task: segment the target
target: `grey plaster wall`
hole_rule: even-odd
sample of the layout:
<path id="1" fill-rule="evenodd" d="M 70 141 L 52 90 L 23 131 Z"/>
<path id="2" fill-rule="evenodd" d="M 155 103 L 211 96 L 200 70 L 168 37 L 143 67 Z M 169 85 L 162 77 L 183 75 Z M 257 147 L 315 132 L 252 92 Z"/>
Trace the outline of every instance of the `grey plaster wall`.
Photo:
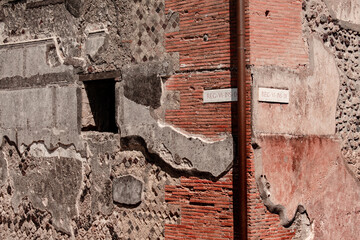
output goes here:
<path id="1" fill-rule="evenodd" d="M 125 139 L 124 142 L 131 150 L 132 146 L 131 139 L 138 136 L 144 141 L 144 147 L 151 152 L 156 154 L 161 157 L 164 161 L 174 168 L 182 170 L 205 172 L 217 177 L 231 167 L 234 157 L 234 147 L 233 138 L 229 136 L 224 140 L 216 142 L 209 142 L 189 135 L 163 123 L 159 120 L 155 119 L 151 114 L 151 110 L 145 106 L 136 103 L 123 95 L 123 83 L 118 83 L 118 89 L 120 98 L 118 121 L 121 128 L 121 137 Z M 134 148 L 138 148 L 135 143 Z"/>
<path id="2" fill-rule="evenodd" d="M 77 97 L 77 86 L 59 87 L 54 86 L 52 87 L 15 90 L 4 90 L 0 91 L 0 136 L 7 136 L 19 146 L 23 145 L 29 145 L 35 141 L 44 141 L 48 147 L 54 146 L 58 143 L 79 145 L 79 131 Z"/>
<path id="3" fill-rule="evenodd" d="M 0 68 L 1 78 L 6 78 L 18 76 L 26 78 L 39 74 L 46 74 L 64 72 L 71 71 L 73 67 L 62 65 L 61 63 L 62 59 L 58 54 L 59 49 L 56 48 L 57 42 L 57 38 L 46 38 L 42 40 L 33 40 L 11 44 L 11 43 L 0 45 Z"/>

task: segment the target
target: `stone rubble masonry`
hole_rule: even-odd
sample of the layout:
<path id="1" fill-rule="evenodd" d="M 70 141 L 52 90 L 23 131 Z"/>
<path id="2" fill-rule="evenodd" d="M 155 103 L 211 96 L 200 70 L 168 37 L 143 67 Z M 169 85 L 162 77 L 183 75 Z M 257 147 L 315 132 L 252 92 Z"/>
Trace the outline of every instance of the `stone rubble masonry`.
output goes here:
<path id="1" fill-rule="evenodd" d="M 131 19 L 132 11 L 137 6 L 143 7 L 143 3 L 130 1 L 1 1 L 0 6 L 1 17 L 0 28 L 0 81 L 1 89 L 0 132 L 2 143 L 0 153 L 0 239 L 7 239 L 89 239 L 93 238 L 106 239 L 164 239 L 164 224 L 180 224 L 180 206 L 166 204 L 165 199 L 165 185 L 179 185 L 179 174 L 163 166 L 154 159 L 146 159 L 140 151 L 124 151 L 120 145 L 120 134 L 91 132 L 81 132 L 81 114 L 88 116 L 91 124 L 91 109 L 82 107 L 81 102 L 88 103 L 85 93 L 80 91 L 85 88 L 77 74 L 100 73 L 116 72 L 116 81 L 121 81 L 121 73 L 132 60 L 133 52 L 127 38 L 132 35 L 136 19 Z M 140 63 L 158 60 L 164 68 L 159 70 L 168 75 L 167 68 L 176 69 L 178 60 L 177 53 L 166 54 L 161 51 L 155 51 L 152 44 L 156 42 L 161 47 L 163 43 L 163 32 L 176 31 L 177 13 L 168 14 L 163 14 L 154 27 L 165 26 L 163 30 L 152 34 L 150 39 L 143 37 L 143 44 L 148 47 L 142 50 L 147 54 L 153 54 L 154 58 L 144 61 L 142 57 Z M 140 200 L 135 198 L 136 205 L 119 204 L 113 196 L 113 181 L 129 174 L 143 183 Z M 176 108 L 178 93 L 168 91 L 163 97 L 175 99 L 173 104 L 165 103 L 166 108 Z M 164 3 L 160 1 L 149 1 L 149 6 L 160 6 L 159 11 L 164 11 Z M 151 22 L 156 7 L 152 13 L 144 12 L 144 16 Z M 160 91 L 155 93 L 160 95 L 161 105 L 164 101 Z M 232 157 L 225 165 L 225 170 L 231 162 Z M 80 7 L 80 11 L 69 8 Z M 159 111 L 159 117 L 165 114 Z M 82 7 L 75 4 L 82 2 Z"/>
<path id="2" fill-rule="evenodd" d="M 322 40 L 324 44 L 334 56 L 337 67 L 340 73 L 340 81 L 339 96 L 337 101 L 336 118 L 336 132 L 342 140 L 342 153 L 352 173 L 360 180 L 360 157 L 359 159 L 360 150 L 358 142 L 360 134 L 359 122 L 360 112 L 359 108 L 360 98 L 358 94 L 360 87 L 358 80 L 360 73 L 358 65 L 359 51 L 360 51 L 359 44 L 360 29 L 351 11 L 346 12 L 332 11 L 326 7 L 329 3 L 333 4 L 333 1 L 326 1 L 323 3 L 310 2 L 306 9 L 305 15 L 306 19 L 306 25 L 311 31 L 315 31 Z M 351 26 L 346 21 L 355 22 Z M 357 5 L 354 5 L 354 9 L 358 9 Z M 338 20 L 335 18 L 341 13 Z M 347 1 L 343 3 L 348 3 L 351 1 Z"/>
<path id="3" fill-rule="evenodd" d="M 1 238 L 12 237 L 16 239 L 35 238 L 67 238 L 88 239 L 92 237 L 119 239 L 161 239 L 165 237 L 165 224 L 176 226 L 181 223 L 180 205 L 165 202 L 165 186 L 180 186 L 180 176 L 198 176 L 215 185 L 214 177 L 226 174 L 231 167 L 234 156 L 234 145 L 230 127 L 217 129 L 221 142 L 206 138 L 206 134 L 186 132 L 165 122 L 166 110 L 179 109 L 181 91 L 166 89 L 165 81 L 180 69 L 178 52 L 165 50 L 165 33 L 179 32 L 179 12 L 166 9 L 164 1 L 149 1 L 145 3 L 138 1 L 31 1 L 17 2 L 7 1 L 0 7 L 5 16 L 0 24 L 1 38 L 1 90 L 2 102 L 0 130 L 4 141 L 0 152 L 7 156 L 0 161 L 3 167 L 1 172 L 2 186 L 0 190 L 0 216 Z M 80 132 L 81 128 L 92 124 L 92 112 L 82 84 L 77 75 L 86 80 L 86 75 L 115 71 L 118 122 L 120 134 L 88 132 Z M 143 183 L 141 194 L 131 203 L 118 199 L 113 183 L 125 176 L 132 176 Z M 219 224 L 222 218 L 217 218 L 218 233 L 224 227 L 228 232 L 223 238 L 232 237 L 232 215 L 228 214 L 228 219 L 223 225 Z M 125 144 L 128 139 L 132 140 L 133 136 L 147 140 L 144 145 L 147 149 L 130 148 Z M 230 192 L 222 208 L 232 210 Z M 228 82 L 230 64 L 219 71 L 225 72 Z M 210 38 L 207 34 L 202 37 L 207 42 Z M 230 111 L 229 104 L 225 104 L 226 111 Z M 124 112 L 128 118 L 120 118 Z M 119 86 L 125 85 L 123 92 Z M 228 112 L 226 118 L 231 118 Z"/>

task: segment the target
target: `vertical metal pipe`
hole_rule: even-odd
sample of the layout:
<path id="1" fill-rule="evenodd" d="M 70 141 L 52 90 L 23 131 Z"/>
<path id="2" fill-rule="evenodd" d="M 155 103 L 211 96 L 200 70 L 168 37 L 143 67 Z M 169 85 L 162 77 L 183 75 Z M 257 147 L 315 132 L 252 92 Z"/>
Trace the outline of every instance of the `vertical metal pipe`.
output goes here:
<path id="1" fill-rule="evenodd" d="M 238 166 L 240 186 L 239 192 L 240 196 L 240 203 L 233 203 L 236 204 L 240 204 L 240 214 L 239 218 L 238 218 L 240 222 L 238 226 L 240 227 L 239 232 L 239 236 L 241 240 L 246 240 L 248 235 L 247 212 L 247 163 L 246 128 L 246 90 L 245 57 L 245 8 L 244 4 L 245 0 L 236 0 L 236 7 L 237 40 L 237 75 L 238 97 L 237 109 L 238 117 Z"/>

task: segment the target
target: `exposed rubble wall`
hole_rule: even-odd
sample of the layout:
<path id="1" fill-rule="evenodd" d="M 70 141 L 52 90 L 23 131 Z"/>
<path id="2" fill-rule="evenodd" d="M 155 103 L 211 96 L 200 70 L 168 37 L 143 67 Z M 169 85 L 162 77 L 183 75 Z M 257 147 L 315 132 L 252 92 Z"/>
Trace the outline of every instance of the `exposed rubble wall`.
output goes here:
<path id="1" fill-rule="evenodd" d="M 351 14 L 337 18 L 334 12 L 329 11 L 323 3 L 307 9 L 307 15 L 313 14 L 313 17 L 307 17 L 307 24 L 310 29 L 314 29 L 322 39 L 325 46 L 327 46 L 334 56 L 340 73 L 340 80 L 339 97 L 337 102 L 336 121 L 336 131 L 342 142 L 341 150 L 344 157 L 352 171 L 359 179 L 359 142 L 359 113 L 360 99 L 357 93 L 360 86 L 358 81 L 359 71 L 358 67 L 359 41 L 359 29 L 354 29 L 345 24 L 352 21 L 357 22 L 352 18 L 347 20 L 347 16 L 351 17 Z M 355 4 L 353 11 L 358 9 Z M 351 26 L 358 26 L 354 24 Z"/>
<path id="2" fill-rule="evenodd" d="M 167 82 L 171 77 L 187 71 L 181 68 L 180 52 L 166 47 L 167 35 L 180 33 L 180 12 L 172 2 L 159 0 L 144 1 L 54 0 L 12 1 L 0 2 L 0 136 L 2 143 L 0 150 L 0 239 L 7 239 L 92 239 L 156 239 L 175 238 L 173 231 L 188 223 L 197 228 L 199 234 L 207 230 L 200 221 L 188 221 L 187 216 L 204 208 L 214 214 L 214 219 L 208 223 L 213 224 L 219 237 L 224 239 L 233 238 L 232 167 L 235 154 L 231 123 L 231 103 L 211 107 L 223 115 L 226 123 L 212 132 L 190 131 L 166 119 L 169 111 L 180 109 L 184 93 L 179 89 L 168 87 Z M 218 81 L 223 87 L 230 86 L 230 58 L 223 62 L 219 58 L 215 68 L 206 74 L 226 73 L 227 77 Z M 222 19 L 227 23 L 227 36 L 209 34 L 206 41 L 219 38 L 227 44 L 223 48 L 230 50 L 230 12 L 225 12 Z M 185 185 L 190 195 L 197 195 L 189 200 L 174 201 L 169 195 L 176 195 Z"/>

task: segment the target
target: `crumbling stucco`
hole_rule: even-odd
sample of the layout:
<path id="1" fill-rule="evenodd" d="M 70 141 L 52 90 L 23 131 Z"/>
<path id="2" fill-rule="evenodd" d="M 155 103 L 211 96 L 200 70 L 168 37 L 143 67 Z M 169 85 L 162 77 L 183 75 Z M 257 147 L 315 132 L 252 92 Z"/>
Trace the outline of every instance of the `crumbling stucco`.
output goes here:
<path id="1" fill-rule="evenodd" d="M 229 135 L 225 140 L 214 142 L 208 142 L 195 137 L 189 136 L 176 130 L 170 126 L 167 126 L 151 116 L 150 111 L 146 106 L 138 104 L 125 97 L 121 98 L 119 108 L 119 122 L 122 127 L 121 133 L 123 140 L 123 147 L 130 149 L 138 149 L 139 145 L 151 153 L 156 154 L 172 167 L 176 169 L 191 171 L 198 171 L 208 173 L 217 177 L 231 167 L 234 156 L 233 139 Z M 122 96 L 123 88 L 122 83 L 118 83 L 119 95 Z"/>
<path id="2" fill-rule="evenodd" d="M 309 225 L 307 231 L 313 232 L 315 239 L 325 239 L 340 238 L 355 239 L 359 233 L 359 229 L 353 223 L 359 222 L 359 203 L 360 195 L 358 189 L 359 185 L 357 181 L 349 172 L 341 156 L 340 146 L 341 142 L 334 138 L 329 137 L 299 136 L 264 135 L 258 139 L 259 148 L 255 151 L 261 151 L 262 161 L 262 172 L 271 184 L 271 201 L 285 206 L 287 210 L 286 217 L 291 219 L 299 204 L 305 207 L 311 222 L 312 226 Z M 341 228 L 338 226 L 341 221 Z"/>
<path id="3" fill-rule="evenodd" d="M 331 14 L 333 18 L 338 19 L 342 21 L 347 22 L 354 24 L 360 24 L 360 20 L 359 16 L 360 10 L 360 2 L 357 0 L 345 0 L 341 1 L 331 0 L 324 0 L 327 6 L 329 11 Z"/>
<path id="4" fill-rule="evenodd" d="M 359 33 L 360 29 L 349 28 L 343 25 L 343 22 L 333 18 L 331 12 L 325 3 L 332 1 L 321 2 L 307 1 L 304 5 L 304 31 L 316 34 L 321 38 L 324 44 L 331 52 L 335 59 L 340 75 L 339 97 L 337 102 L 336 117 L 336 133 L 342 140 L 342 153 L 352 172 L 359 179 L 359 169 L 360 165 L 359 154 L 359 140 L 360 128 L 358 128 L 359 122 L 360 111 L 359 107 L 360 99 L 357 93 L 359 89 L 358 79 L 360 75 L 358 63 L 359 53 Z M 357 11 L 357 7 L 353 7 L 351 11 Z M 345 1 L 346 4 L 353 1 Z M 350 8 L 344 8 L 346 11 Z"/>
<path id="5" fill-rule="evenodd" d="M 311 224 L 309 217 L 304 206 L 302 205 L 298 205 L 294 214 L 291 219 L 287 219 L 286 209 L 283 205 L 275 204 L 271 201 L 271 197 L 270 184 L 267 179 L 266 175 L 262 175 L 257 179 L 257 183 L 261 198 L 264 204 L 269 211 L 270 212 L 279 215 L 281 225 L 287 228 L 291 227 L 296 220 L 298 220 L 298 228 L 303 228 L 308 229 Z M 311 234 L 311 231 L 306 231 L 302 233 L 301 239 L 308 239 Z M 298 214 L 306 215 L 301 218 Z M 306 217 L 304 222 L 303 218 Z M 301 225 L 308 225 L 304 226 Z"/>
<path id="6" fill-rule="evenodd" d="M 257 134 L 262 133 L 285 134 L 293 134 L 297 135 L 308 134 L 331 135 L 335 133 L 335 124 L 336 104 L 338 97 L 340 77 L 338 71 L 334 58 L 324 47 L 319 39 L 315 38 L 309 40 L 310 57 L 311 59 L 309 69 L 301 69 L 301 73 L 295 70 L 267 66 L 263 67 L 256 67 L 252 68 L 252 74 L 254 83 L 253 88 L 253 114 L 254 132 Z M 259 93 L 258 92 L 259 87 L 267 87 L 283 89 L 288 89 L 290 94 L 290 99 L 288 104 L 283 104 L 260 102 L 258 100 Z"/>
<path id="7" fill-rule="evenodd" d="M 354 224 L 359 221 L 359 207 L 358 158 L 358 111 L 360 106 L 357 94 L 358 77 L 359 27 L 353 14 L 357 11 L 357 7 L 341 6 L 356 1 L 323 1 L 307 0 L 302 3 L 303 15 L 303 36 L 309 47 L 310 65 L 304 68 L 291 69 L 274 67 L 251 67 L 254 84 L 253 93 L 253 134 L 253 144 L 255 160 L 255 173 L 257 180 L 264 174 L 271 183 L 271 202 L 279 203 L 287 208 L 286 218 L 291 220 L 300 203 L 305 207 L 310 221 L 295 220 L 292 226 L 297 229 L 295 239 L 309 238 L 314 239 L 355 239 L 360 234 Z M 289 89 L 290 95 L 289 104 L 265 103 L 258 102 L 258 87 L 267 87 Z M 265 206 L 270 210 L 280 213 L 274 204 L 269 209 L 267 199 L 262 196 Z M 302 215 L 298 214 L 294 219 L 300 219 Z M 263 189 L 259 186 L 260 194 L 264 193 Z M 281 216 L 279 221 L 284 222 Z"/>
<path id="8" fill-rule="evenodd" d="M 82 179 L 82 165 L 80 160 L 73 158 L 65 157 L 61 156 L 61 152 L 56 152 L 38 157 L 38 154 L 32 155 L 32 152 L 37 150 L 30 151 L 30 146 L 24 152 L 20 154 L 19 150 L 14 146 L 5 141 L 2 148 L 2 153 L 8 166 L 7 171 L 8 171 L 10 187 L 12 192 L 11 204 L 15 213 L 18 213 L 18 208 L 21 204 L 24 198 L 28 199 L 36 209 L 47 211 L 51 214 L 53 224 L 58 230 L 69 234 L 73 234 L 73 230 L 70 223 L 72 218 L 78 214 L 76 207 L 76 203 L 79 195 Z M 43 146 L 37 153 L 45 150 Z"/>
<path id="9" fill-rule="evenodd" d="M 39 237 L 43 239 L 68 239 L 72 236 L 78 239 L 88 239 L 92 237 L 113 238 L 117 239 L 128 238 L 132 239 L 149 237 L 154 238 L 164 238 L 164 223 L 177 224 L 181 212 L 177 206 L 168 206 L 165 202 L 165 193 L 164 188 L 166 184 L 178 184 L 178 180 L 172 177 L 153 164 L 149 164 L 140 152 L 121 152 L 112 148 L 119 145 L 110 133 L 101 135 L 88 133 L 86 138 L 89 145 L 88 150 L 85 154 L 78 153 L 73 146 L 65 146 L 49 151 L 43 143 L 35 143 L 30 146 L 24 146 L 19 150 L 9 140 L 4 141 L 1 150 L 1 167 L 6 170 L 6 175 L 1 178 L 0 201 L 0 237 L 6 239 L 10 236 L 16 239 L 26 239 Z M 112 185 L 113 180 L 130 174 L 144 182 L 142 202 L 136 208 L 113 204 Z M 101 147 L 95 153 L 92 143 L 99 142 Z M 102 214 L 108 216 L 104 219 Z"/>

